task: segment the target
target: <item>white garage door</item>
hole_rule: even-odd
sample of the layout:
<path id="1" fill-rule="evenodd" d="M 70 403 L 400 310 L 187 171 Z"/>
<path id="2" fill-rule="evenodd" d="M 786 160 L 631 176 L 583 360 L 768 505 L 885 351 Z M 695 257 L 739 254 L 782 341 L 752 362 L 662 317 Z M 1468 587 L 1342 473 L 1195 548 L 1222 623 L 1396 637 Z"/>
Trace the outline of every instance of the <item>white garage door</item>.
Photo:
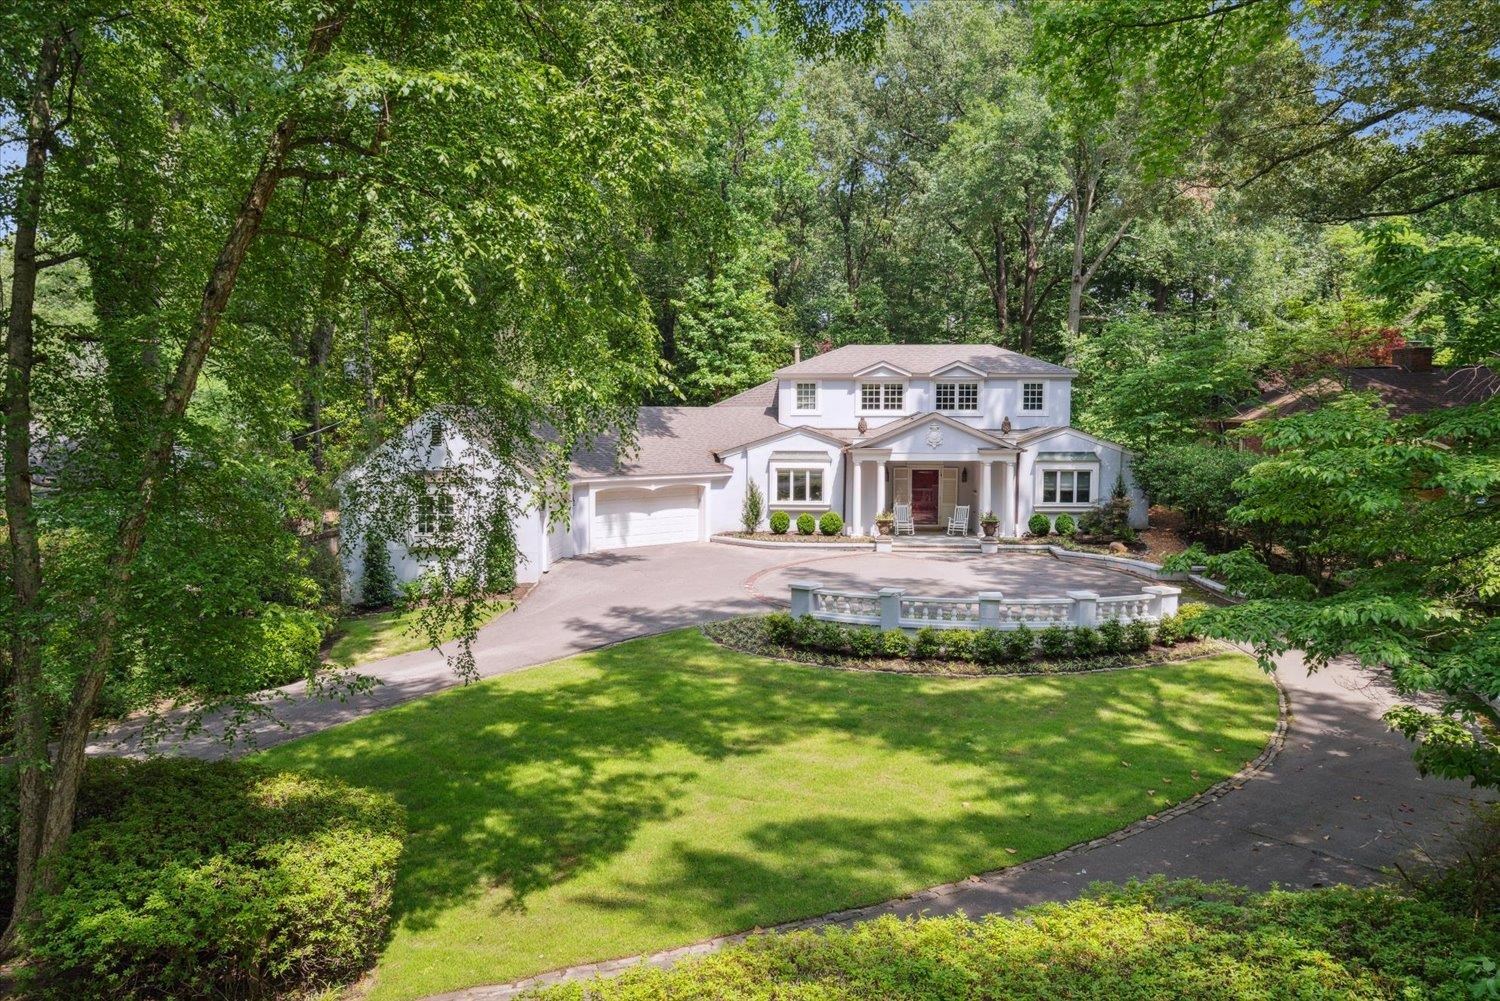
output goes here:
<path id="1" fill-rule="evenodd" d="M 601 492 L 595 499 L 592 533 L 592 546 L 595 551 L 671 543 L 697 541 L 699 537 L 699 487 L 673 487 L 653 491 L 640 489 L 618 489 Z"/>

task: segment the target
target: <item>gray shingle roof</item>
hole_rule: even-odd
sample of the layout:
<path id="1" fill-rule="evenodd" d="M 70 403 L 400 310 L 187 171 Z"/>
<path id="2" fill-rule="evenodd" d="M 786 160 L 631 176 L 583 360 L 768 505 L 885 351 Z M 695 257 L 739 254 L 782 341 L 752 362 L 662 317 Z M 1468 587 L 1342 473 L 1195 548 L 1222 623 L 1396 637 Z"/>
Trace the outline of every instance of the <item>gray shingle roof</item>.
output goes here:
<path id="1" fill-rule="evenodd" d="M 780 377 L 817 375 L 848 376 L 877 364 L 884 362 L 916 375 L 929 375 L 957 363 L 962 363 L 988 375 L 1012 375 L 1067 376 L 1075 374 L 1073 370 L 993 345 L 971 344 L 942 345 L 934 344 L 879 344 L 875 345 L 847 345 L 779 369 L 776 374 Z"/>
<path id="2" fill-rule="evenodd" d="M 778 404 L 778 380 L 771 379 L 714 404 L 713 407 L 751 407 L 766 410 L 775 415 Z"/>
<path id="3" fill-rule="evenodd" d="M 645 476 L 728 472 L 728 467 L 714 460 L 716 451 L 739 442 L 789 430 L 778 423 L 773 415 L 749 406 L 710 407 L 641 407 L 637 422 L 637 438 L 634 452 L 618 457 L 618 440 L 615 434 L 600 436 L 591 448 L 575 450 L 571 465 L 573 475 L 581 477 L 618 476 Z"/>

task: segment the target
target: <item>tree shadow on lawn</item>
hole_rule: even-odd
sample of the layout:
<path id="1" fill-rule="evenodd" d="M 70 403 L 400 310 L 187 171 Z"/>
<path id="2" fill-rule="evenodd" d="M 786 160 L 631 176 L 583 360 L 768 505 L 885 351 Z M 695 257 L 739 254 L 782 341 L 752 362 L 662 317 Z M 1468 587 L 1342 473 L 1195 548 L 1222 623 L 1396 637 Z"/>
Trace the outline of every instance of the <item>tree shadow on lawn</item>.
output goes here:
<path id="1" fill-rule="evenodd" d="M 677 817 L 696 783 L 721 765 L 792 747 L 839 756 L 854 746 L 871 749 L 854 790 L 841 788 L 838 768 L 785 776 L 800 793 L 823 783 L 829 815 L 733 830 L 760 859 L 693 844 L 677 845 L 670 873 L 637 872 L 608 907 L 648 908 L 663 915 L 696 899 L 741 924 L 791 918 L 874 898 L 895 886 L 957 878 L 979 861 L 1020 861 L 1117 827 L 1160 806 L 1144 793 L 1149 785 L 1175 801 L 1211 783 L 1257 751 L 1274 716 L 1274 694 L 1246 671 L 1210 686 L 1192 675 L 1212 668 L 1154 668 L 1066 678 L 938 679 L 842 672 L 782 664 L 724 650 L 692 630 L 625 643 L 540 669 L 470 686 L 404 705 L 271 752 L 272 761 L 390 791 L 408 810 L 410 833 L 398 880 L 392 916 L 408 929 L 422 930 L 455 905 L 493 893 L 496 909 L 525 911 L 530 895 L 595 868 L 627 850 L 644 826 Z M 959 787 L 973 814 L 927 818 L 882 797 L 881 756 L 900 752 L 932 768 L 931 781 Z M 775 804 L 785 787 L 734 789 L 743 799 Z M 758 890 L 778 886 L 775 910 L 757 909 Z M 1134 758 L 1137 769 L 1123 780 L 1123 761 Z M 925 777 L 905 775 L 908 790 Z M 705 815 L 706 828 L 726 818 Z"/>

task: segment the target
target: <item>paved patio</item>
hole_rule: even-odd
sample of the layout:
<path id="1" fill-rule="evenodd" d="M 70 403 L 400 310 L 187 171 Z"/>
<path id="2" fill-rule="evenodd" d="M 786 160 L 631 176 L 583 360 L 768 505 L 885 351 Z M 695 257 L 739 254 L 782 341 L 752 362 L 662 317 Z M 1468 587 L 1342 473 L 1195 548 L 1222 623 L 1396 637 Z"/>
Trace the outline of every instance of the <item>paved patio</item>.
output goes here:
<path id="1" fill-rule="evenodd" d="M 955 553 L 856 553 L 832 554 L 772 568 L 752 578 L 751 586 L 762 599 L 788 603 L 790 583 L 817 582 L 834 589 L 870 593 L 885 587 L 903 587 L 909 594 L 927 596 L 971 596 L 982 591 L 998 591 L 1013 597 L 1063 597 L 1068 590 L 1094 590 L 1103 595 L 1137 594 L 1149 582 L 1122 571 L 1059 561 L 1046 554 L 1002 552 L 993 557 Z"/>

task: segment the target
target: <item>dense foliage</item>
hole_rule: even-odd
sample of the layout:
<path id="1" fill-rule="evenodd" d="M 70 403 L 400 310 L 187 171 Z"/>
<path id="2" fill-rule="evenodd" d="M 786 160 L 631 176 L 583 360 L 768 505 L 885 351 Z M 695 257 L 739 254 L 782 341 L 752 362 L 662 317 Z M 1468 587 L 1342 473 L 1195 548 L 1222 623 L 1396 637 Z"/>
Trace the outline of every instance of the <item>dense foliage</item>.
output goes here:
<path id="1" fill-rule="evenodd" d="M 385 933 L 403 826 L 402 812 L 389 797 L 331 782 L 234 763 L 209 764 L 178 759 L 141 762 L 94 760 L 81 793 L 79 826 L 57 863 L 64 889 L 40 898 L 36 922 L 24 934 L 31 957 L 29 996 L 54 998 L 267 997 L 340 983 L 367 966 Z"/>
<path id="2" fill-rule="evenodd" d="M 560 986 L 538 994 L 547 1001 L 633 1001 L 646 998 L 683 997 L 751 1001 L 792 996 L 810 1001 L 863 1001 L 952 997 L 1117 999 L 1128 998 L 1239 999 L 1325 997 L 1468 999 L 1485 972 L 1473 958 L 1496 955 L 1500 938 L 1491 920 L 1479 922 L 1447 912 L 1435 902 L 1385 889 L 1332 889 L 1256 893 L 1231 886 L 1159 879 L 1122 886 L 1096 885 L 1082 901 L 1031 908 L 1014 917 L 882 919 L 853 926 L 760 937 L 666 970 L 643 967 L 615 979 Z"/>
<path id="3" fill-rule="evenodd" d="M 1403 696 L 1437 695 L 1437 708 L 1397 707 L 1386 718 L 1418 743 L 1415 756 L 1422 770 L 1491 787 L 1500 782 L 1500 752 L 1492 737 L 1500 688 L 1500 527 L 1500 397 L 1481 405 L 1393 419 L 1377 400 L 1354 395 L 1313 412 L 1253 426 L 1268 451 L 1233 486 L 1240 497 L 1228 518 L 1274 544 L 1215 556 L 1194 549 L 1168 562 L 1169 569 L 1199 563 L 1251 600 L 1207 614 L 1207 629 L 1215 635 L 1253 644 L 1263 661 L 1291 649 L 1303 650 L 1314 670 L 1345 654 L 1387 672 Z"/>

